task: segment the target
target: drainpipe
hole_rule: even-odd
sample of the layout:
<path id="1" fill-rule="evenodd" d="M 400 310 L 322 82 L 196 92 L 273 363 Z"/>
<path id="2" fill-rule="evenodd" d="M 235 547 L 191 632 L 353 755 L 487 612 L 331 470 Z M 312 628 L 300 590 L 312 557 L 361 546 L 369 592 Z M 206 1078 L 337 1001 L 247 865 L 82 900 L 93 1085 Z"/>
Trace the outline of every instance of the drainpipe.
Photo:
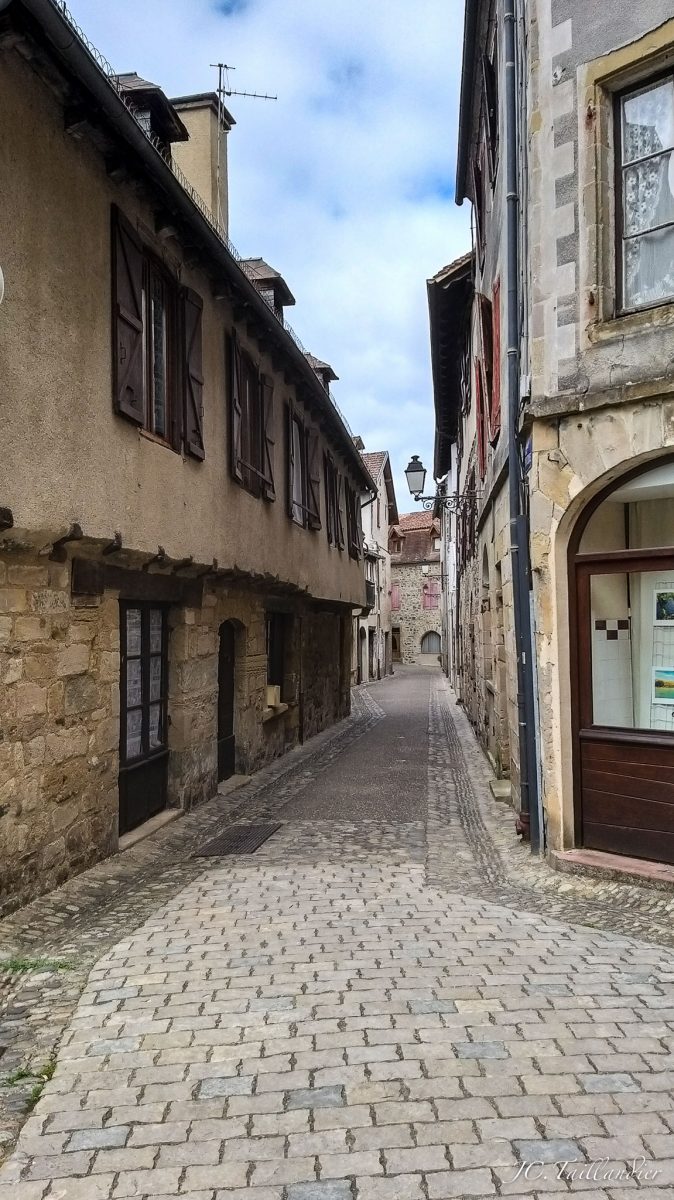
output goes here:
<path id="1" fill-rule="evenodd" d="M 542 845 L 539 819 L 532 634 L 530 604 L 529 523 L 523 502 L 524 474 L 519 442 L 520 378 L 519 214 L 520 208 L 518 173 L 518 120 L 515 0 L 503 0 L 505 56 L 505 123 L 506 145 L 505 160 L 507 203 L 507 343 L 508 439 L 510 534 L 514 619 L 517 665 L 517 698 L 520 775 L 520 813 L 516 827 L 531 844 L 532 853 L 538 853 Z"/>

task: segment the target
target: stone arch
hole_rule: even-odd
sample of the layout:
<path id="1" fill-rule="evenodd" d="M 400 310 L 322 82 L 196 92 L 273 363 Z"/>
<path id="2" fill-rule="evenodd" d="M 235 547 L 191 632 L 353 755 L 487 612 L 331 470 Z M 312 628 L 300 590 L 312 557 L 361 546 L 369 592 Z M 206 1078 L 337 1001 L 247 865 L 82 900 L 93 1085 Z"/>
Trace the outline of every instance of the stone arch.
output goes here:
<path id="1" fill-rule="evenodd" d="M 661 462 L 672 461 L 671 432 L 666 429 L 667 417 L 661 402 L 610 412 L 579 414 L 561 420 L 553 433 L 552 426 L 538 426 L 533 457 L 536 483 L 531 492 L 531 560 L 536 608 L 536 638 L 543 793 L 550 847 L 560 849 L 571 848 L 575 845 L 571 702 L 571 655 L 569 573 L 569 554 L 575 551 L 574 540 L 590 509 L 623 480 Z"/>

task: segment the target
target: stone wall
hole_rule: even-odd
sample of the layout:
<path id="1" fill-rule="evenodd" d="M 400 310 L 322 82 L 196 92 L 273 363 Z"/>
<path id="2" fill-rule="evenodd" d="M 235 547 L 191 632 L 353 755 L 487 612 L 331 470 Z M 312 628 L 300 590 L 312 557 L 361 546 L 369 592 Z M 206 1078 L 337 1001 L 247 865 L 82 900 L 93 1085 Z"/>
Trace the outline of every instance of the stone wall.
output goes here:
<path id="1" fill-rule="evenodd" d="M 0 913 L 5 907 L 57 886 L 66 878 L 112 852 L 117 845 L 119 708 L 119 605 L 111 596 L 81 604 L 71 601 L 68 565 L 50 562 L 33 554 L 12 553 L 0 558 Z"/>
<path id="2" fill-rule="evenodd" d="M 14 552 L 0 558 L 0 913 L 48 890 L 118 849 L 119 693 L 119 601 L 117 591 L 86 598 L 71 597 L 69 564 L 54 563 L 33 553 Z M 235 711 L 236 771 L 247 775 L 349 713 L 350 698 L 351 617 L 309 610 L 304 599 L 282 602 L 257 590 L 205 588 L 200 605 L 169 607 L 168 806 L 187 810 L 213 795 L 217 788 L 217 718 L 219 627 L 225 620 L 235 628 Z M 267 709 L 266 609 L 285 611 L 286 641 L 282 698 L 287 707 L 275 712 Z"/>
<path id="3" fill-rule="evenodd" d="M 460 698 L 497 775 L 511 777 L 515 804 L 519 794 L 517 683 L 513 620 L 512 586 L 510 566 L 507 486 L 492 494 L 491 509 L 477 534 L 474 554 L 468 559 L 460 573 L 459 589 L 457 674 Z"/>
<path id="4" fill-rule="evenodd" d="M 442 638 L 442 609 L 439 603 L 438 609 L 423 609 L 423 584 L 432 577 L 441 577 L 441 563 L 437 561 L 425 565 L 418 563 L 411 564 L 391 563 L 391 583 L 398 583 L 400 588 L 400 609 L 391 611 L 392 626 L 400 626 L 402 660 L 405 664 L 421 661 L 421 640 L 425 633 L 432 631 L 437 632 Z"/>
<path id="5" fill-rule="evenodd" d="M 567 557 L 570 536 L 582 510 L 600 490 L 629 470 L 653 462 L 666 451 L 671 459 L 674 443 L 674 399 L 665 398 L 650 402 L 575 414 L 552 421 L 533 424 L 533 458 L 531 474 L 531 553 L 534 584 L 543 794 L 549 847 L 555 850 L 574 845 L 574 794 L 572 753 L 568 568 Z"/>

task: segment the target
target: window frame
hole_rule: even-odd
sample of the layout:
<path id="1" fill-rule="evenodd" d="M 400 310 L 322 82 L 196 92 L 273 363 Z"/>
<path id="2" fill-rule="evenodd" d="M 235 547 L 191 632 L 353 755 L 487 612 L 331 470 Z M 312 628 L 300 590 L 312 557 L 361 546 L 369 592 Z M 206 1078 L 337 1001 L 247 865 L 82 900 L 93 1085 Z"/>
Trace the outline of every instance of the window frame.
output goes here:
<path id="1" fill-rule="evenodd" d="M 123 600 L 120 605 L 121 659 L 120 668 L 120 768 L 134 767 L 168 753 L 168 687 L 169 673 L 168 644 L 169 634 L 167 605 L 151 601 Z M 130 758 L 127 752 L 128 736 L 127 722 L 128 712 L 138 710 L 141 714 L 141 753 Z M 141 698 L 139 704 L 128 705 L 128 665 L 130 659 L 140 661 L 140 676 Z M 140 613 L 140 652 L 130 656 L 128 650 L 128 612 L 137 609 Z M 153 610 L 160 611 L 162 620 L 161 649 L 153 654 L 150 647 L 150 615 Z M 157 746 L 150 746 L 149 714 L 151 706 L 159 703 L 161 739 Z M 159 657 L 161 662 L 161 682 L 159 699 L 153 700 L 151 696 L 150 664 L 153 657 Z"/>
<path id="2" fill-rule="evenodd" d="M 288 514 L 293 523 L 305 529 L 309 522 L 308 489 L 308 431 L 299 411 L 289 403 L 287 428 L 288 432 L 287 457 L 288 492 Z M 295 483 L 299 466 L 300 500 L 295 499 Z M 297 430 L 297 446 L 295 442 L 295 434 Z M 296 454 L 299 448 L 299 460 Z M 298 516 L 296 510 L 300 511 Z"/>
<path id="3" fill-rule="evenodd" d="M 674 86 L 674 64 L 670 64 L 658 71 L 638 79 L 632 79 L 629 84 L 611 91 L 610 100 L 612 108 L 614 208 L 614 260 L 615 316 L 620 317 L 635 314 L 674 304 L 674 294 L 645 304 L 629 305 L 625 304 L 625 288 L 623 254 L 625 241 L 637 239 L 652 230 L 646 230 L 634 235 L 625 236 L 624 203 L 624 193 L 623 186 L 625 166 L 623 159 L 623 134 L 622 111 L 623 101 L 630 95 L 644 90 L 670 78 Z M 668 152 L 659 151 L 654 154 L 633 161 L 639 163 Z M 661 225 L 658 229 L 674 228 L 674 220 Z M 674 156 L 674 147 L 669 151 Z"/>
<path id="4" fill-rule="evenodd" d="M 266 686 L 279 686 L 281 702 L 285 702 L 286 680 L 286 663 L 288 647 L 290 621 L 289 614 L 274 609 L 266 610 L 265 622 Z"/>

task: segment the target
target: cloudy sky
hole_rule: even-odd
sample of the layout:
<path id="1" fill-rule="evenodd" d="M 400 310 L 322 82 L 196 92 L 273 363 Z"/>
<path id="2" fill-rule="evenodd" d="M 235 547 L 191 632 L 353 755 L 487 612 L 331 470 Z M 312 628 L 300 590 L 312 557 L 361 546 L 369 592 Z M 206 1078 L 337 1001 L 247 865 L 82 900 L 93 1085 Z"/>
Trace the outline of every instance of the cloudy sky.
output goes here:
<path id="1" fill-rule="evenodd" d="M 411 452 L 420 453 L 432 475 L 433 418 L 425 279 L 469 247 L 468 212 L 453 204 L 463 0 L 273 0 L 121 0 L 105 5 L 98 0 L 69 0 L 72 12 L 91 40 L 118 71 L 136 70 L 174 95 L 213 89 L 218 77 L 208 64 L 222 60 L 235 68 L 229 77 L 232 88 L 278 94 L 276 103 L 233 97 L 226 102 L 237 122 L 229 138 L 230 238 L 243 256 L 261 255 L 283 274 L 298 302 L 289 319 L 305 346 L 333 366 L 339 377 L 333 392 L 354 433 L 361 434 L 368 450 L 388 449 L 392 456 L 400 511 L 413 508 L 402 474 Z"/>

